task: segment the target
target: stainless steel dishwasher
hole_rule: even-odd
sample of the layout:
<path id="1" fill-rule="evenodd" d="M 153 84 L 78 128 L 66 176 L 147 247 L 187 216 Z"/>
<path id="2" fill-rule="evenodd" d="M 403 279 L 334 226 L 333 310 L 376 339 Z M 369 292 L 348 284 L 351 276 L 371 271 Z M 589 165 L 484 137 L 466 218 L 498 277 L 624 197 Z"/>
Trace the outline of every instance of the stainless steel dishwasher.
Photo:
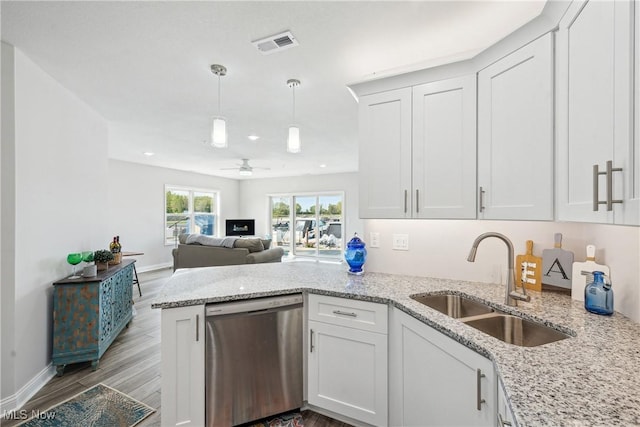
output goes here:
<path id="1" fill-rule="evenodd" d="M 289 295 L 206 305 L 206 365 L 205 370 L 206 426 L 234 426 L 302 407 L 303 392 L 302 369 L 302 294 Z"/>

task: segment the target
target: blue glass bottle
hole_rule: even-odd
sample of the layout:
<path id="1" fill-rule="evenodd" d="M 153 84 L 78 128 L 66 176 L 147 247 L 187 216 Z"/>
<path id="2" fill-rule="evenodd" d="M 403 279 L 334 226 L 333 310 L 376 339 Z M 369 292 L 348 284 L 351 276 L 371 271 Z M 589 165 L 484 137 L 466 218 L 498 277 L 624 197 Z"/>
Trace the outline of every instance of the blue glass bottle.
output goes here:
<path id="1" fill-rule="evenodd" d="M 366 260 L 367 253 L 364 242 L 354 232 L 354 236 L 347 244 L 344 253 L 345 260 L 350 267 L 349 274 L 362 275 L 363 271 L 362 267 Z"/>
<path id="2" fill-rule="evenodd" d="M 614 297 L 610 282 L 604 278 L 607 278 L 602 271 L 593 271 L 593 281 L 585 286 L 585 309 L 590 312 L 603 315 L 612 315 L 614 310 Z"/>

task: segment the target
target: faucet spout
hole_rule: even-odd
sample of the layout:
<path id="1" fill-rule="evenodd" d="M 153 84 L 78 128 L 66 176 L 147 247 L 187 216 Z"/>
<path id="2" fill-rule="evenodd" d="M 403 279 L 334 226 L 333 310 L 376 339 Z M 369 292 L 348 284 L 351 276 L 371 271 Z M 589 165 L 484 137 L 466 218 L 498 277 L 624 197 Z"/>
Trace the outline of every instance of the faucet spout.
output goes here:
<path id="1" fill-rule="evenodd" d="M 476 238 L 472 245 L 467 261 L 474 262 L 479 244 L 485 239 L 491 237 L 497 238 L 505 243 L 507 247 L 507 261 L 508 273 L 505 296 L 505 304 L 511 306 L 516 306 L 518 300 L 526 301 L 530 301 L 530 297 L 526 293 L 525 286 L 523 286 L 523 294 L 516 291 L 514 276 L 514 250 L 512 242 L 503 234 L 495 232 L 488 232 L 480 235 Z"/>

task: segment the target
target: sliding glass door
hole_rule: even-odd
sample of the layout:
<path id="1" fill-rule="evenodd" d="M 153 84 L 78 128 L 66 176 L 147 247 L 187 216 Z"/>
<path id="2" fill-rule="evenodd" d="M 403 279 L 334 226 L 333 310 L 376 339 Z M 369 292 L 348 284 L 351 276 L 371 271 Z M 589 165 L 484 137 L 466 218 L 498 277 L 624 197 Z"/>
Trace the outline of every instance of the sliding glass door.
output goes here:
<path id="1" fill-rule="evenodd" d="M 283 247 L 289 256 L 314 257 L 341 258 L 343 247 L 343 227 L 344 223 L 343 210 L 343 193 L 321 193 L 319 194 L 304 194 L 276 195 L 270 197 L 272 238 L 273 244 Z"/>

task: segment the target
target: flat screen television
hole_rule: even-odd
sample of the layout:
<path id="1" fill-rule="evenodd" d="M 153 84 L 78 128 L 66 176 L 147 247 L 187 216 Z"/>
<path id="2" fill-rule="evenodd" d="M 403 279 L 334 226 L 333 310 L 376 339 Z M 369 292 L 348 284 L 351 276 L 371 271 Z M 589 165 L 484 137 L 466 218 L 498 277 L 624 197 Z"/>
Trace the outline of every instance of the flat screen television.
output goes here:
<path id="1" fill-rule="evenodd" d="M 226 236 L 251 236 L 255 235 L 255 219 L 226 219 Z"/>

